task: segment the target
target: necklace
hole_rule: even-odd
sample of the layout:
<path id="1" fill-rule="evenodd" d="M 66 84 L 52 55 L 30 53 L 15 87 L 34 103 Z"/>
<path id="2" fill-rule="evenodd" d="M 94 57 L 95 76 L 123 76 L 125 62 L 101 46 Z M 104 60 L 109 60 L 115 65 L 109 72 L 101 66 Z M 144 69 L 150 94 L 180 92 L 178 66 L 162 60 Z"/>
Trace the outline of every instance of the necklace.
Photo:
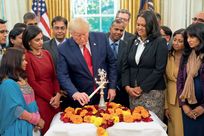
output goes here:
<path id="1" fill-rule="evenodd" d="M 39 58 L 43 58 L 43 54 L 42 51 L 35 53 L 31 51 L 31 52 L 35 57 Z"/>

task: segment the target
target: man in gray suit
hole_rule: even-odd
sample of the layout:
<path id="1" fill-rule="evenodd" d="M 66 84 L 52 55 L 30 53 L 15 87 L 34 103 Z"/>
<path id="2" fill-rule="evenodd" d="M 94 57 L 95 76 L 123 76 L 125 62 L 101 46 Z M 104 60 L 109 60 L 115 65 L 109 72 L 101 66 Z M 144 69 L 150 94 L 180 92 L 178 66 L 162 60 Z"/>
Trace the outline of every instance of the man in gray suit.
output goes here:
<path id="1" fill-rule="evenodd" d="M 60 16 L 55 16 L 57 17 L 54 17 L 51 23 L 52 29 L 53 34 L 54 38 L 48 41 L 44 42 L 43 47 L 45 49 L 49 51 L 51 55 L 55 65 L 55 69 L 56 67 L 59 53 L 58 55 L 58 48 L 65 40 L 66 42 L 66 40 L 65 36 L 66 38 L 67 28 L 68 23 L 67 19 Z"/>
<path id="2" fill-rule="evenodd" d="M 54 38 L 51 39 L 51 40 L 44 42 L 43 47 L 44 49 L 48 50 L 51 55 L 54 62 L 55 68 L 57 71 L 57 62 L 59 58 L 59 56 L 58 47 L 61 46 L 62 43 L 66 41 L 66 36 L 68 23 L 67 19 L 60 16 L 55 16 L 57 17 L 54 17 L 51 23 L 52 29 L 52 31 Z M 64 95 L 61 97 L 61 101 L 62 101 L 60 105 L 62 110 L 63 110 L 67 107 L 67 103 L 68 99 L 66 95 L 67 95 L 65 91 L 61 91 L 61 93 Z"/>

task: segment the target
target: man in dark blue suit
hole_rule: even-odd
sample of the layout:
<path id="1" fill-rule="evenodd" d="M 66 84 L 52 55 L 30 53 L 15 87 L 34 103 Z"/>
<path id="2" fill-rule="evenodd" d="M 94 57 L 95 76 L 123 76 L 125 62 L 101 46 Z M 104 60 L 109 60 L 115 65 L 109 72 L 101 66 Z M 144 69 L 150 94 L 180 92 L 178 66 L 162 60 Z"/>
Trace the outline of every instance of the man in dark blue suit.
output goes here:
<path id="1" fill-rule="evenodd" d="M 76 18 L 71 20 L 69 24 L 69 30 L 72 36 L 72 37 L 66 40 L 59 48 L 59 59 L 57 67 L 57 73 L 60 84 L 64 91 L 65 89 L 70 97 L 70 101 L 67 101 L 68 105 L 75 107 L 79 107 L 88 104 L 99 104 L 99 97 L 100 97 L 99 93 L 95 94 L 90 100 L 88 96 L 94 91 L 97 86 L 95 82 L 95 78 L 98 78 L 98 68 L 104 69 L 107 73 L 107 79 L 109 82 L 105 90 L 105 94 L 110 101 L 114 100 L 116 93 L 115 89 L 116 87 L 116 59 L 115 59 L 107 38 L 104 33 L 96 32 L 89 32 L 89 25 L 84 19 L 80 18 Z"/>
<path id="2" fill-rule="evenodd" d="M 123 20 L 121 19 L 116 19 L 112 22 L 109 33 L 107 33 L 107 34 L 109 41 L 111 47 L 117 60 L 117 88 L 116 86 L 117 93 L 116 97 L 114 101 L 114 102 L 119 103 L 124 106 L 129 107 L 129 97 L 127 93 L 122 86 L 121 80 L 122 64 L 123 61 L 125 48 L 127 48 L 127 45 L 129 41 L 128 39 L 127 41 L 121 40 L 122 35 L 123 37 L 123 33 L 125 30 L 125 25 Z"/>

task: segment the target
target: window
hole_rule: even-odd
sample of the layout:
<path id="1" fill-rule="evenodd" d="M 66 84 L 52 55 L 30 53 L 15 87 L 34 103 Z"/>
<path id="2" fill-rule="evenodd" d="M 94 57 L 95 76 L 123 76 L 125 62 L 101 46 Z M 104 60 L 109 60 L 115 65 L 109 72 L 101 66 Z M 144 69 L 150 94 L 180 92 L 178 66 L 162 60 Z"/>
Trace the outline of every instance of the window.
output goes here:
<path id="1" fill-rule="evenodd" d="M 119 1 L 117 0 L 72 0 L 72 17 L 82 17 L 86 18 L 90 25 L 91 29 L 91 31 L 95 31 L 108 32 L 110 27 L 111 23 L 115 17 L 115 15 L 116 13 L 119 8 Z"/>

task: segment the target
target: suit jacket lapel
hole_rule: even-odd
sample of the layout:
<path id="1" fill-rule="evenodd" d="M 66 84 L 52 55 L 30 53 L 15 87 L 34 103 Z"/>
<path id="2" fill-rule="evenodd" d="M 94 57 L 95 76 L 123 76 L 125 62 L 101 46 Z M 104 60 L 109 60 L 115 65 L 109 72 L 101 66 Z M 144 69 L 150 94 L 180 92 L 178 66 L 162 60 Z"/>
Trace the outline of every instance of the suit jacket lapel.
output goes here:
<path id="1" fill-rule="evenodd" d="M 55 58 L 58 58 L 59 52 L 58 54 L 58 49 L 57 44 L 54 38 L 53 40 L 52 38 L 51 43 L 51 49 L 55 56 Z"/>
<path id="2" fill-rule="evenodd" d="M 131 47 L 128 52 L 129 52 L 129 56 L 132 56 L 131 59 L 132 64 L 137 65 L 136 60 L 135 62 L 135 57 L 138 46 L 138 44 L 134 39 L 133 45 L 131 45 Z"/>
<path id="3" fill-rule="evenodd" d="M 123 52 L 125 47 L 122 47 L 126 45 L 122 43 L 124 43 L 124 42 L 120 40 L 118 50 L 118 58 L 116 59 L 121 59 L 122 56 L 121 56 Z"/>
<path id="4" fill-rule="evenodd" d="M 78 60 L 82 67 L 86 72 L 87 74 L 88 72 L 90 76 L 91 74 L 86 63 L 83 55 L 78 45 L 74 42 L 73 38 L 71 38 L 70 42 L 71 40 L 70 44 L 72 52 L 75 56 L 76 59 Z"/>
<path id="5" fill-rule="evenodd" d="M 149 49 L 151 45 L 149 42 L 145 44 L 145 48 L 141 55 L 139 63 L 140 63 L 142 59 Z"/>

